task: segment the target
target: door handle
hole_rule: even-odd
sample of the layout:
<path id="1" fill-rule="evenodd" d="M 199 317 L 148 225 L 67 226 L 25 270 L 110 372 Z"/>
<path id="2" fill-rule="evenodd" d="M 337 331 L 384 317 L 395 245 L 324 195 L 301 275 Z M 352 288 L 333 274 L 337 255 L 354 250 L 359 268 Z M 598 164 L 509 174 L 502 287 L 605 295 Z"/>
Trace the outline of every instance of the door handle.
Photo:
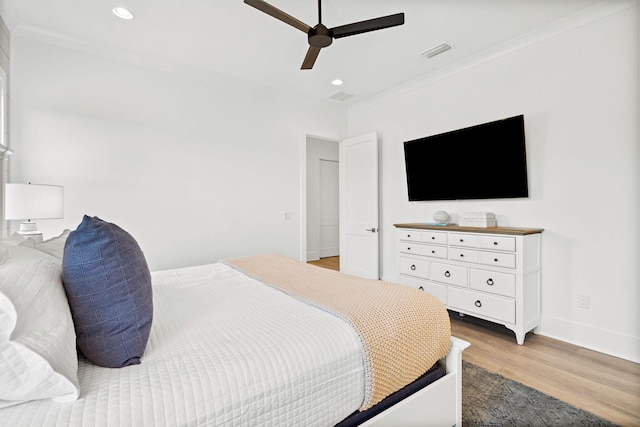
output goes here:
<path id="1" fill-rule="evenodd" d="M 377 232 L 378 230 L 375 228 L 370 228 L 372 229 L 367 229 L 364 231 L 369 231 L 373 233 Z"/>

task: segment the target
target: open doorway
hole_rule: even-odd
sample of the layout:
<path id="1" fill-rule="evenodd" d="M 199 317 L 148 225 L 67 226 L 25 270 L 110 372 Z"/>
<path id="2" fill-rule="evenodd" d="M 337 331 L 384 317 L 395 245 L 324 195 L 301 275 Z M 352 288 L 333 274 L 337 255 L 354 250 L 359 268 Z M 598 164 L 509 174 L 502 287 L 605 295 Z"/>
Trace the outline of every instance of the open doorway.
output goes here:
<path id="1" fill-rule="evenodd" d="M 308 136 L 306 142 L 306 260 L 334 269 L 339 268 L 339 141 L 331 140 Z"/>
<path id="2" fill-rule="evenodd" d="M 335 205 L 338 215 L 337 230 L 338 235 L 339 269 L 343 272 L 362 277 L 378 279 L 380 262 L 379 217 L 379 175 L 378 136 L 376 132 L 369 133 L 343 140 L 334 140 L 306 135 L 301 153 L 301 220 L 300 259 L 306 261 L 322 259 L 320 248 L 320 209 L 319 205 L 321 160 L 338 161 L 338 179 L 324 180 L 334 183 L 338 180 L 338 201 Z M 324 149 L 331 150 L 325 153 Z"/>

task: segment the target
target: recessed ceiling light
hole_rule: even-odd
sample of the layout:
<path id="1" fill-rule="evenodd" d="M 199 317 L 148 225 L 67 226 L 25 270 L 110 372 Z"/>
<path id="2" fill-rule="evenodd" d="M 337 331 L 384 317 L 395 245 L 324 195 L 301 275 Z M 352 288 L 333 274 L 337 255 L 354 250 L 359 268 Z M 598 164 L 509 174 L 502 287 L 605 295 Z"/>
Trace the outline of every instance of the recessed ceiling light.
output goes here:
<path id="1" fill-rule="evenodd" d="M 335 79 L 333 80 L 332 80 L 331 84 L 335 86 L 339 86 L 343 84 L 344 83 L 343 80 L 339 79 Z"/>
<path id="2" fill-rule="evenodd" d="M 116 7 L 112 9 L 112 12 L 118 17 L 122 19 L 128 20 L 132 20 L 134 18 L 134 14 L 128 9 L 123 7 Z"/>

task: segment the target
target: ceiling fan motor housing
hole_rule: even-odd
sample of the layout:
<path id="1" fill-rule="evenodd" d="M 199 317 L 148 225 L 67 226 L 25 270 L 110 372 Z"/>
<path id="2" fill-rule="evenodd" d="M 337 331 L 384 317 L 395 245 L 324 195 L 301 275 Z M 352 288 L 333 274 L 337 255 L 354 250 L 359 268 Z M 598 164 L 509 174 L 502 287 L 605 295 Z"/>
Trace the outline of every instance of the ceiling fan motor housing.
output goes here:
<path id="1" fill-rule="evenodd" d="M 320 23 L 313 28 L 309 30 L 308 35 L 308 41 L 309 45 L 319 48 L 323 48 L 328 46 L 332 44 L 333 40 L 333 36 L 332 31 L 322 24 Z"/>

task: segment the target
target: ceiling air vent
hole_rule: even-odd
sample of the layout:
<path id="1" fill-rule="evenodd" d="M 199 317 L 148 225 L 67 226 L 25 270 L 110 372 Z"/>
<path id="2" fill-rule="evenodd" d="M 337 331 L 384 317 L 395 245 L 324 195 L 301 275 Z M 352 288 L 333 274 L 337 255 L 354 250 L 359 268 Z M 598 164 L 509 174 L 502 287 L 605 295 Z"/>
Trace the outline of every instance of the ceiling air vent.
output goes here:
<path id="1" fill-rule="evenodd" d="M 431 58 L 444 52 L 451 49 L 452 47 L 445 43 L 443 43 L 439 45 L 424 51 L 420 55 L 425 57 L 427 58 Z"/>
<path id="2" fill-rule="evenodd" d="M 329 96 L 330 99 L 332 99 L 340 101 L 345 101 L 354 97 L 354 95 L 348 93 L 343 91 L 337 91 Z"/>

